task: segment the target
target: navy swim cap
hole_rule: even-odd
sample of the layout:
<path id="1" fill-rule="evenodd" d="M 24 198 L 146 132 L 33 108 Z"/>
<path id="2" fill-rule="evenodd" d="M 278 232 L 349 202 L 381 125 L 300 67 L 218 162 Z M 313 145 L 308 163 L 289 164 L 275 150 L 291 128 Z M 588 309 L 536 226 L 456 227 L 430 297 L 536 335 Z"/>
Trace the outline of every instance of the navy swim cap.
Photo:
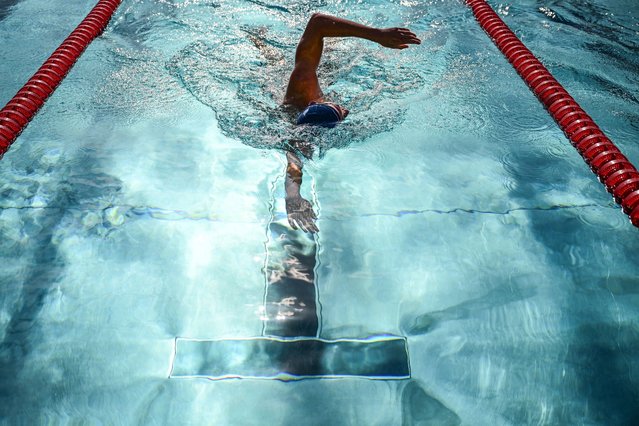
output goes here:
<path id="1" fill-rule="evenodd" d="M 340 120 L 340 116 L 334 108 L 328 105 L 320 103 L 310 105 L 298 115 L 297 124 L 303 124 L 316 125 L 333 128 Z"/>

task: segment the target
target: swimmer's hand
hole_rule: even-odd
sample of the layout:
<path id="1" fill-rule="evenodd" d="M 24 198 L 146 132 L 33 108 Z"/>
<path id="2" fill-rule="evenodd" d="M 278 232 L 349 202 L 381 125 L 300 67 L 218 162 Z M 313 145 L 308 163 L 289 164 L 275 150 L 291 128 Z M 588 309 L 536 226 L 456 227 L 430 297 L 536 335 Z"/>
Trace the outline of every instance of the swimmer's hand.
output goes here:
<path id="1" fill-rule="evenodd" d="M 285 198 L 288 221 L 291 227 L 296 231 L 299 227 L 305 232 L 315 233 L 319 231 L 315 223 L 317 218 L 313 210 L 310 202 L 300 196 L 288 196 Z"/>
<path id="2" fill-rule="evenodd" d="M 387 28 L 385 29 L 380 29 L 375 39 L 376 42 L 385 47 L 395 49 L 403 49 L 408 48 L 410 44 L 421 44 L 421 40 L 412 32 L 406 28 Z"/>

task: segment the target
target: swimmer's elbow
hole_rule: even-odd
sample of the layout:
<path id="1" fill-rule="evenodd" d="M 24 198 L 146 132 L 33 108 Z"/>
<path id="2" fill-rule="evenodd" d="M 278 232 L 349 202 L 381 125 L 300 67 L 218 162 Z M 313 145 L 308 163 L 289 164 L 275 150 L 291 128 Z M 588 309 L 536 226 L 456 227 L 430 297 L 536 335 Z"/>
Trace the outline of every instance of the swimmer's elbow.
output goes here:
<path id="1" fill-rule="evenodd" d="M 311 16 L 309 20 L 309 24 L 316 24 L 321 23 L 329 18 L 329 15 L 324 14 L 320 12 L 316 12 L 311 15 Z"/>
<path id="2" fill-rule="evenodd" d="M 332 16 L 328 15 L 318 12 L 314 12 L 311 16 L 307 24 L 306 31 L 319 32 L 328 25 L 330 25 L 333 21 Z"/>

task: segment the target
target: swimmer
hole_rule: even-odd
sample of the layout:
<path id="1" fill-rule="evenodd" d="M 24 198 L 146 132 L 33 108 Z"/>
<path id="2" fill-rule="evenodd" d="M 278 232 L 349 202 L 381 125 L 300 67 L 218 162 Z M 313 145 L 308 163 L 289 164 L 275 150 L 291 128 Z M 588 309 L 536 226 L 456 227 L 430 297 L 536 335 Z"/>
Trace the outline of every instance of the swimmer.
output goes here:
<path id="1" fill-rule="evenodd" d="M 348 116 L 349 109 L 325 99 L 319 84 L 317 72 L 323 49 L 323 38 L 328 37 L 355 37 L 367 39 L 388 48 L 397 49 L 406 49 L 412 44 L 421 44 L 420 39 L 407 28 L 374 28 L 343 19 L 315 12 L 311 17 L 299 42 L 296 51 L 294 68 L 290 77 L 283 104 L 292 106 L 300 112 L 297 119 L 297 125 L 317 125 L 325 127 L 333 127 Z M 290 150 L 287 154 L 287 167 L 285 187 L 286 191 L 286 207 L 289 224 L 295 229 L 300 228 L 304 231 L 314 233 L 318 231 L 315 222 L 317 218 L 309 201 L 301 197 L 300 188 L 302 181 L 302 163 L 296 152 Z M 308 149 L 303 142 L 291 142 L 295 151 L 299 151 L 308 156 Z"/>

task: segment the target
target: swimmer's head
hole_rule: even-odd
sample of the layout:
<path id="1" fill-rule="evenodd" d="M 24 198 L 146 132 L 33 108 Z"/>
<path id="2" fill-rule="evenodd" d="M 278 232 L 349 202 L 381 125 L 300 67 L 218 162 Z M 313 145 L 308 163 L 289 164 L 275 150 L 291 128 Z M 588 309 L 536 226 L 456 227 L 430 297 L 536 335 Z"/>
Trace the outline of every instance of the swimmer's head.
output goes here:
<path id="1" fill-rule="evenodd" d="M 297 122 L 298 125 L 303 124 L 314 125 L 333 128 L 338 122 L 343 120 L 347 116 L 349 112 L 348 110 L 334 103 L 328 102 L 311 102 L 307 108 L 298 115 Z"/>

